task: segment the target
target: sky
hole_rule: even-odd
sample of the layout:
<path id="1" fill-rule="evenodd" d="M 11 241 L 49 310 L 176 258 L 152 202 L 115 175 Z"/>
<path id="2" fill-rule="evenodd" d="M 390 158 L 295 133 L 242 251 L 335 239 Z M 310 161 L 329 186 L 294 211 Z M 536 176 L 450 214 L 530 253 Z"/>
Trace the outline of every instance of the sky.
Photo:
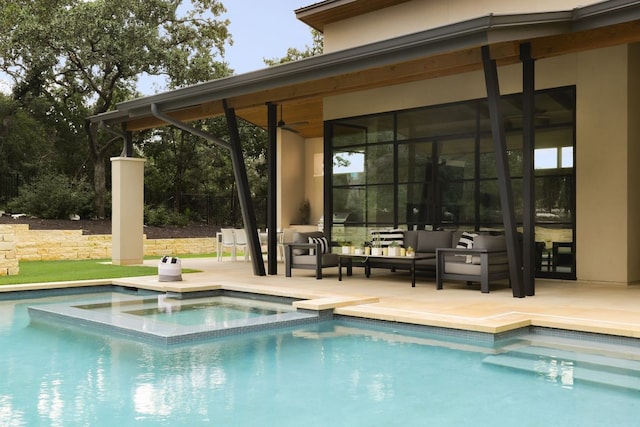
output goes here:
<path id="1" fill-rule="evenodd" d="M 285 57 L 288 48 L 293 47 L 303 50 L 312 44 L 312 38 L 309 26 L 296 19 L 294 10 L 315 3 L 319 0 L 220 0 L 227 10 L 226 14 L 219 18 L 231 20 L 229 28 L 234 44 L 225 48 L 225 59 L 233 70 L 238 74 L 265 68 L 263 58 L 271 59 Z M 138 89 L 145 95 L 150 95 L 165 90 L 161 80 L 146 78 L 141 80 Z M 10 90 L 5 76 L 0 75 L 0 91 L 6 92 Z"/>
<path id="2" fill-rule="evenodd" d="M 278 58 L 286 56 L 287 48 L 294 47 L 300 50 L 312 44 L 310 27 L 295 18 L 294 10 L 317 2 L 319 0 L 221 0 L 228 12 L 225 16 L 231 21 L 229 28 L 234 41 L 234 45 L 226 49 L 226 59 L 237 74 L 264 68 L 263 58 Z"/>

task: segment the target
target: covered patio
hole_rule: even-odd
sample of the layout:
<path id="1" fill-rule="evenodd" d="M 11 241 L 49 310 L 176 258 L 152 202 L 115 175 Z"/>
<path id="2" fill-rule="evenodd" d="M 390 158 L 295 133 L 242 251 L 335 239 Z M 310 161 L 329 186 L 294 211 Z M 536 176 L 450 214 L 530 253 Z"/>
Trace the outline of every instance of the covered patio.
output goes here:
<path id="1" fill-rule="evenodd" d="M 255 276 L 265 276 L 248 189 L 237 131 L 237 118 L 243 119 L 267 129 L 270 138 L 269 177 L 270 186 L 268 227 L 271 232 L 268 239 L 269 254 L 276 253 L 276 229 L 284 225 L 278 223 L 278 215 L 289 202 L 280 196 L 286 189 L 281 182 L 282 141 L 293 134 L 278 124 L 278 119 L 299 124 L 294 131 L 304 144 L 315 144 L 324 137 L 325 123 L 341 116 L 337 104 L 355 93 L 366 98 L 368 91 L 391 89 L 401 85 L 453 76 L 461 78 L 481 73 L 488 98 L 500 189 L 500 198 L 514 287 L 505 292 L 516 297 L 533 296 L 540 281 L 534 278 L 533 204 L 530 196 L 531 178 L 525 177 L 524 218 L 515 218 L 504 140 L 504 125 L 498 101 L 502 93 L 497 71 L 509 67 L 519 69 L 518 75 L 523 93 L 523 127 L 524 151 L 531 156 L 535 108 L 532 98 L 538 73 L 535 63 L 603 49 L 624 46 L 624 51 L 612 53 L 629 61 L 629 88 L 635 87 L 637 43 L 640 39 L 640 7 L 633 1 L 609 1 L 568 11 L 514 15 L 489 15 L 382 41 L 330 53 L 287 64 L 118 104 L 118 110 L 91 118 L 113 131 L 121 127 L 124 138 L 130 142 L 130 132 L 171 124 L 228 148 L 233 159 L 246 228 L 251 236 L 249 243 Z M 625 221 L 610 220 L 608 232 L 603 232 L 601 218 L 585 214 L 594 203 L 593 194 L 584 192 L 576 201 L 581 212 L 575 256 L 579 271 L 587 271 L 581 290 L 589 283 L 607 280 L 627 284 L 638 280 L 637 245 L 631 237 L 639 227 L 630 221 L 623 230 L 615 225 Z M 323 197 L 318 197 L 327 233 L 331 234 L 331 152 L 324 147 Z M 593 90 L 578 97 L 585 103 L 578 106 L 579 134 L 589 143 L 595 121 L 579 121 L 594 112 L 579 110 L 585 105 L 596 105 L 587 99 L 597 96 L 599 86 L 592 83 L 601 75 L 595 72 L 583 86 Z M 189 122 L 218 115 L 226 115 L 231 141 L 225 141 L 194 128 Z M 128 222 L 132 206 L 139 202 L 134 198 L 121 204 L 114 199 L 114 206 L 127 208 L 113 213 Z M 516 228 L 520 220 L 524 230 L 524 261 L 518 258 Z M 590 170 L 582 168 L 577 177 L 579 192 L 590 187 Z M 630 195 L 625 201 L 624 218 L 633 217 L 637 210 L 636 196 Z M 628 162 L 637 154 L 626 139 L 617 148 Z M 595 273 L 595 266 L 603 262 L 603 253 L 611 265 L 607 278 Z M 635 110 L 635 103 L 630 102 L 620 121 L 624 125 Z M 584 69 L 598 70 L 600 57 L 595 55 Z M 279 267 L 271 256 L 267 273 L 275 276 Z M 114 230 L 114 240 L 125 234 L 134 239 L 138 233 Z M 637 179 L 637 173 L 630 169 L 625 184 Z M 123 248 L 134 247 L 128 239 L 117 241 Z M 424 92 L 420 103 L 430 105 L 429 93 Z M 593 158 L 585 156 L 577 162 L 591 165 Z M 525 174 L 532 171 L 532 159 L 527 158 Z M 133 155 L 128 142 L 124 149 L 125 157 Z M 132 179 L 117 183 L 128 188 Z M 601 176 L 614 175 L 601 167 Z M 635 131 L 635 124 L 629 123 L 630 135 Z M 620 99 L 610 90 L 611 99 Z M 136 257 L 127 255 L 126 263 Z"/>

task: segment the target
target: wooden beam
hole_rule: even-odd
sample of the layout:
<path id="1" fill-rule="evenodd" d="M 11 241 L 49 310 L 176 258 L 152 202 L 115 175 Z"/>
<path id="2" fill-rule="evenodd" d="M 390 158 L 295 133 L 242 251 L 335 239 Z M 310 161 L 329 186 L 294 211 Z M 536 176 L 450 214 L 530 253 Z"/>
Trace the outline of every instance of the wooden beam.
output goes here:
<path id="1" fill-rule="evenodd" d="M 533 58 L 538 59 L 563 55 L 584 51 L 638 42 L 640 41 L 640 21 L 633 21 L 626 23 L 590 30 L 552 36 L 543 37 L 531 40 L 531 54 Z"/>

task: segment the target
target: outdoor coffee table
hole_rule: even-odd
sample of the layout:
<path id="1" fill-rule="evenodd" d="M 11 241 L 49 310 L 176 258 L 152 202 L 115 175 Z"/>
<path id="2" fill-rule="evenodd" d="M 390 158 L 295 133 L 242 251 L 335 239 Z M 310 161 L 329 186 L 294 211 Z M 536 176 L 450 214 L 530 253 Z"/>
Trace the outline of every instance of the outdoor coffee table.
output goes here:
<path id="1" fill-rule="evenodd" d="M 354 260 L 360 262 L 364 268 L 366 277 L 370 277 L 371 263 L 376 268 L 405 269 L 409 268 L 411 279 L 412 287 L 415 287 L 415 279 L 416 261 L 435 258 L 435 254 L 426 254 L 411 256 L 377 256 L 367 255 L 345 254 L 338 254 L 339 259 L 338 272 L 338 280 L 342 282 L 342 267 L 347 266 L 347 276 L 351 276 L 353 264 Z"/>

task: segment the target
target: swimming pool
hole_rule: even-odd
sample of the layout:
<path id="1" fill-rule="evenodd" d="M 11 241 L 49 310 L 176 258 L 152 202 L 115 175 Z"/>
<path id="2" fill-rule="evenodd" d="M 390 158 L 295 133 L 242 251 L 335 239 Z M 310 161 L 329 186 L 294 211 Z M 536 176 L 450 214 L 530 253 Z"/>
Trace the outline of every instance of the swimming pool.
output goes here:
<path id="1" fill-rule="evenodd" d="M 619 387 L 603 387 L 571 379 L 572 366 L 549 366 L 537 371 L 518 370 L 485 362 L 488 357 L 501 356 L 491 344 L 341 320 L 221 338 L 195 344 L 166 348 L 107 335 L 30 323 L 26 306 L 63 301 L 89 302 L 104 299 L 105 293 L 95 294 L 0 302 L 0 426 L 142 425 L 307 426 L 347 425 L 380 426 L 398 425 L 471 426 L 568 426 L 637 425 L 640 392 Z"/>

